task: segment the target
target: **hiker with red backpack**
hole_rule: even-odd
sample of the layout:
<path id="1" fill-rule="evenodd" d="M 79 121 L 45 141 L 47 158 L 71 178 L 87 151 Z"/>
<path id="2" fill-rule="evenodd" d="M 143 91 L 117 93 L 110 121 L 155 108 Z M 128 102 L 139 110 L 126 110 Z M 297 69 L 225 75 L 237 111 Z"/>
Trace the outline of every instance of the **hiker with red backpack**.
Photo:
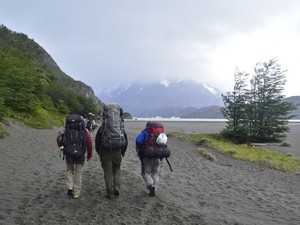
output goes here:
<path id="1" fill-rule="evenodd" d="M 160 167 L 160 161 L 164 158 L 168 158 L 171 153 L 167 146 L 167 137 L 162 122 L 150 121 L 146 123 L 146 127 L 136 138 L 136 148 L 137 154 L 141 161 L 141 167 L 142 169 L 141 174 L 146 184 L 147 189 L 151 192 L 149 192 L 150 197 L 155 196 L 155 192 L 157 188 L 159 181 L 159 175 L 158 175 Z M 167 160 L 171 170 L 172 171 L 171 166 Z"/>
<path id="2" fill-rule="evenodd" d="M 103 113 L 103 121 L 101 127 L 98 129 L 95 140 L 96 150 L 100 158 L 101 165 L 104 172 L 104 177 L 106 188 L 106 195 L 105 197 L 109 199 L 113 196 L 117 197 L 120 195 L 121 179 L 121 163 L 127 149 L 128 142 L 127 137 L 124 126 L 123 113 L 123 109 L 117 104 L 108 104 L 104 106 Z"/>
<path id="3" fill-rule="evenodd" d="M 85 160 L 86 151 L 87 153 L 87 162 L 92 158 L 92 141 L 91 136 L 89 132 L 86 128 L 84 120 L 82 116 L 74 114 L 70 114 L 66 119 L 65 129 L 63 133 L 60 131 L 56 139 L 57 144 L 63 153 L 63 157 L 66 161 L 67 171 L 67 195 L 71 196 L 75 199 L 78 199 L 80 197 L 82 178 L 83 168 Z"/>

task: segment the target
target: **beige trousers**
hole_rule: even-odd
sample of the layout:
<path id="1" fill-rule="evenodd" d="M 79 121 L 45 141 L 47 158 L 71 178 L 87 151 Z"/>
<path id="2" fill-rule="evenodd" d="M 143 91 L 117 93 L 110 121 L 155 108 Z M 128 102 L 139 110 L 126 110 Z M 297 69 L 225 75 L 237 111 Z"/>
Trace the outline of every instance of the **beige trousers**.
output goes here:
<path id="1" fill-rule="evenodd" d="M 67 187 L 68 189 L 72 189 L 73 191 L 73 195 L 76 196 L 74 195 L 80 196 L 82 180 L 83 167 L 84 163 L 83 162 L 79 163 L 78 163 L 71 159 L 66 159 L 67 171 L 67 183 L 66 181 Z"/>

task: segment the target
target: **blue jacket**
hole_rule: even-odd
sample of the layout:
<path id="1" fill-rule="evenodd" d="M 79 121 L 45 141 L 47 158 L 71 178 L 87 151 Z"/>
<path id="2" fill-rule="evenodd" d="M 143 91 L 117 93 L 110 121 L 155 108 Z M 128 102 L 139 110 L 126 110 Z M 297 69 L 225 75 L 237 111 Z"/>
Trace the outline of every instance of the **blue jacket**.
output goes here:
<path id="1" fill-rule="evenodd" d="M 136 146 L 140 147 L 141 148 L 145 147 L 147 144 L 150 136 L 150 132 L 148 128 L 146 127 L 136 138 Z"/>

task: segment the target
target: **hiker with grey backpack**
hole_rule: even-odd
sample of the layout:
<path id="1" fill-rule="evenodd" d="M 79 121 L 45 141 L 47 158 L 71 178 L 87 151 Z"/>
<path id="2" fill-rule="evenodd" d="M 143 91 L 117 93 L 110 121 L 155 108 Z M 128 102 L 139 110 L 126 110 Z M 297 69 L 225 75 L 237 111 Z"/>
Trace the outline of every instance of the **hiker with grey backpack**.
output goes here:
<path id="1" fill-rule="evenodd" d="M 70 114 L 66 119 L 65 128 L 64 132 L 59 132 L 59 133 L 56 139 L 57 144 L 63 153 L 63 157 L 66 161 L 67 171 L 67 195 L 71 196 L 75 199 L 78 199 L 80 197 L 82 182 L 82 177 L 85 159 L 86 151 L 87 153 L 86 161 L 89 161 L 92 156 L 92 140 L 89 132 L 86 128 L 84 120 L 82 116 L 74 114 Z"/>
<path id="2" fill-rule="evenodd" d="M 121 163 L 127 149 L 128 142 L 127 137 L 125 130 L 123 116 L 123 109 L 117 104 L 108 104 L 104 106 L 103 113 L 103 121 L 101 127 L 98 129 L 95 140 L 96 150 L 100 158 L 101 165 L 104 172 L 104 177 L 106 188 L 106 195 L 105 197 L 109 199 L 114 196 L 117 197 L 120 195 L 121 181 Z"/>

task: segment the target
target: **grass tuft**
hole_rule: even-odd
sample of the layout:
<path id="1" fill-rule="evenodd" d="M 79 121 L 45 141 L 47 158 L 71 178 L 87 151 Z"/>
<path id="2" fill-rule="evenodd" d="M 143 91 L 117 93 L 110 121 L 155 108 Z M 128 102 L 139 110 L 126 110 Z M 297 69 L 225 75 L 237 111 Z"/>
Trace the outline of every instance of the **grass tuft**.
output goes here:
<path id="1" fill-rule="evenodd" d="M 208 152 L 206 151 L 208 150 L 202 149 L 199 148 L 198 151 L 199 154 L 204 158 L 210 161 L 215 162 L 217 161 L 217 158 L 212 154 Z"/>

